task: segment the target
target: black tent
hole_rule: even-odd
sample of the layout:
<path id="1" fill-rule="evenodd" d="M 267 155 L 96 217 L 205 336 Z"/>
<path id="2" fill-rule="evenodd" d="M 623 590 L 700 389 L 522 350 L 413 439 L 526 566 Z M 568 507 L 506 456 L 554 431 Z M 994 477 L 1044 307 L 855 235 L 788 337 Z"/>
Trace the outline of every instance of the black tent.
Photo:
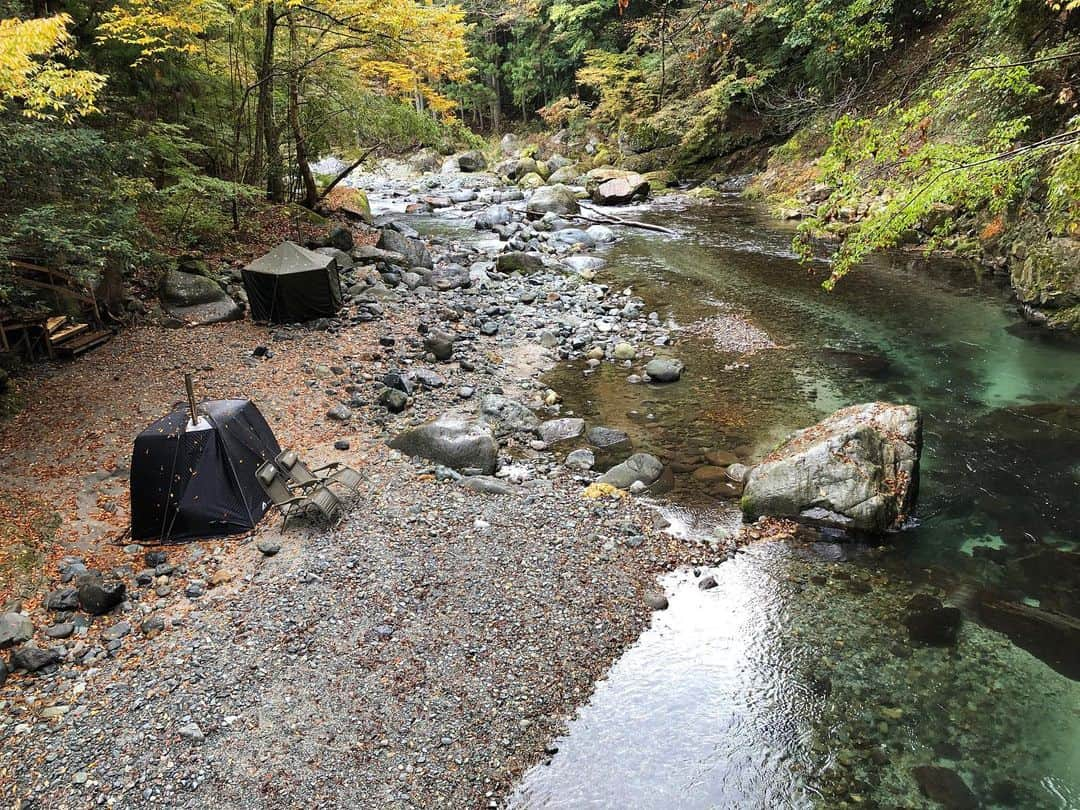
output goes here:
<path id="1" fill-rule="evenodd" d="M 309 250 L 290 242 L 283 242 L 244 268 L 242 274 L 253 320 L 259 321 L 282 322 L 306 321 L 321 317 L 331 317 L 341 309 L 343 301 L 337 264 L 333 257 Z"/>
<path id="2" fill-rule="evenodd" d="M 228 535 L 250 530 L 257 524 L 270 505 L 254 474 L 259 465 L 280 453 L 279 445 L 261 413 L 249 399 L 203 401 L 198 423 L 192 426 L 187 405 L 177 405 L 171 413 L 148 426 L 135 440 L 131 469 L 131 529 L 133 541 L 158 539 L 163 542 Z"/>

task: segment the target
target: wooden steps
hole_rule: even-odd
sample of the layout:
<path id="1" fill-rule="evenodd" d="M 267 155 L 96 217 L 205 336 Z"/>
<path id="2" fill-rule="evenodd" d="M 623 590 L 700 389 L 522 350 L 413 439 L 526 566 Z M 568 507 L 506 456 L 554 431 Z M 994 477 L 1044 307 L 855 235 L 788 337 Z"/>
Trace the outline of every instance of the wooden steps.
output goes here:
<path id="1" fill-rule="evenodd" d="M 56 316 L 48 319 L 46 323 L 47 341 L 52 353 L 59 356 L 73 358 L 94 348 L 108 341 L 112 336 L 112 332 L 108 330 L 94 330 L 88 323 L 70 321 L 66 316 Z"/>

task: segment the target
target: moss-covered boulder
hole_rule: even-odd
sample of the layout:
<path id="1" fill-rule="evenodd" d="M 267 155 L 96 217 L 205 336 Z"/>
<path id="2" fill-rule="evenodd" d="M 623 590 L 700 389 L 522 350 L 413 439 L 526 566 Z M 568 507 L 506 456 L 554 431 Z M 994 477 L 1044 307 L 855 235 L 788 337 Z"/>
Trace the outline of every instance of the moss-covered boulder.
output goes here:
<path id="1" fill-rule="evenodd" d="M 523 189 L 537 189 L 545 184 L 543 177 L 535 171 L 522 176 L 518 182 L 518 186 Z"/>
<path id="2" fill-rule="evenodd" d="M 1080 240 L 1063 237 L 1049 240 L 1043 245 L 1032 247 L 1023 261 L 1012 262 L 1011 281 L 1019 299 L 1024 303 L 1047 309 L 1066 309 L 1080 304 Z"/>
<path id="3" fill-rule="evenodd" d="M 658 170 L 643 174 L 643 179 L 649 182 L 651 188 L 658 189 L 673 187 L 678 184 L 678 179 L 675 173 L 669 170 Z"/>

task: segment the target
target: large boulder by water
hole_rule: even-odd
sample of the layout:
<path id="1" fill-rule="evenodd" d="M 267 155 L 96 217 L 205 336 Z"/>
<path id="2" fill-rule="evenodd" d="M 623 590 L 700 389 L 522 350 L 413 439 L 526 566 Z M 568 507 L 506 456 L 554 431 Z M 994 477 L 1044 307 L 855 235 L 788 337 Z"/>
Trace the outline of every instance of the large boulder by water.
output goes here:
<path id="1" fill-rule="evenodd" d="M 487 164 L 486 160 L 481 152 L 476 150 L 472 150 L 462 154 L 458 158 L 458 164 L 461 171 L 468 173 L 482 171 L 487 168 Z"/>
<path id="2" fill-rule="evenodd" d="M 539 188 L 531 195 L 525 209 L 529 215 L 540 216 L 549 213 L 564 215 L 569 214 L 577 214 L 581 211 L 579 204 L 573 192 L 564 185 L 558 184 Z"/>
<path id="3" fill-rule="evenodd" d="M 383 250 L 395 252 L 404 256 L 411 267 L 433 268 L 433 260 L 426 246 L 422 240 L 405 236 L 393 228 L 387 227 L 382 230 L 377 247 Z"/>
<path id="4" fill-rule="evenodd" d="M 171 269 L 165 273 L 160 286 L 159 293 L 162 306 L 171 315 L 188 323 L 208 324 L 239 319 L 243 314 L 240 308 L 218 283 L 202 275 Z"/>
<path id="5" fill-rule="evenodd" d="M 1058 237 L 1032 248 L 1023 261 L 1014 261 L 1011 266 L 1011 282 L 1019 300 L 1024 306 L 1029 319 L 1049 324 L 1051 327 L 1069 329 L 1080 334 L 1080 240 L 1064 237 Z"/>
<path id="6" fill-rule="evenodd" d="M 796 432 L 749 473 L 741 504 L 745 516 L 751 520 L 763 515 L 791 518 L 822 526 L 876 534 L 898 530 L 914 507 L 917 491 L 918 464 L 921 447 L 921 415 L 917 407 L 877 402 L 851 406 L 840 410 L 810 428 Z"/>
<path id="7" fill-rule="evenodd" d="M 374 222 L 368 198 L 366 192 L 361 189 L 339 185 L 328 194 L 324 202 L 325 207 L 330 211 L 338 212 L 351 219 L 362 221 L 368 224 Z"/>
<path id="8" fill-rule="evenodd" d="M 485 475 L 493 474 L 496 467 L 498 446 L 490 427 L 482 422 L 445 415 L 402 433 L 389 442 L 389 446 L 411 456 L 418 456 L 460 471 L 476 470 Z"/>
<path id="9" fill-rule="evenodd" d="M 591 196 L 594 202 L 601 205 L 620 205 L 647 198 L 650 190 L 649 183 L 636 174 L 625 178 L 618 178 L 610 180 L 598 186 Z"/>
<path id="10" fill-rule="evenodd" d="M 621 489 L 628 489 L 636 482 L 640 482 L 646 486 L 650 486 L 659 480 L 664 470 L 663 464 L 656 457 L 646 453 L 635 453 L 625 461 L 612 467 L 598 479 L 600 483 L 606 483 Z"/>

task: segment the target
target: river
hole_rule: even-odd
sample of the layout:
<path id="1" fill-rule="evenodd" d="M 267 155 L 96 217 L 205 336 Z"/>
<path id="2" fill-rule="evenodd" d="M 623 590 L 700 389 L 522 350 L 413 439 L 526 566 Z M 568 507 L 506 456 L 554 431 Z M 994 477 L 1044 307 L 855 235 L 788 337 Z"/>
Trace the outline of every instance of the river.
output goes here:
<path id="1" fill-rule="evenodd" d="M 832 294 L 821 290 L 825 261 L 807 270 L 791 253 L 792 230 L 736 196 L 700 205 L 660 201 L 619 213 L 675 228 L 677 237 L 623 228 L 599 280 L 632 290 L 663 317 L 685 328 L 669 351 L 688 364 L 683 380 L 671 386 L 631 385 L 628 368 L 608 363 L 589 373 L 582 362 L 560 363 L 544 380 L 563 395 L 563 413 L 628 431 L 636 447 L 690 470 L 713 450 L 751 464 L 791 431 L 855 401 L 884 400 L 917 404 L 924 413 L 924 434 L 919 507 L 908 529 L 879 548 L 839 542 L 753 546 L 715 569 L 674 571 L 663 581 L 671 604 L 612 668 L 571 721 L 552 758 L 529 771 L 507 803 L 512 808 L 968 808 L 1080 808 L 1080 687 L 1076 653 L 1035 628 L 1005 636 L 980 622 L 982 602 L 1002 600 L 1077 619 L 1080 611 L 1080 346 L 1022 324 L 1010 303 L 1007 286 L 958 263 L 905 255 L 879 256 L 844 279 Z M 706 544 L 738 526 L 733 501 L 718 499 L 684 472 L 657 505 L 687 542 Z M 955 649 L 912 645 L 903 622 L 908 601 L 917 593 L 932 593 L 965 610 L 965 624 Z M 734 318 L 759 328 L 771 346 L 747 355 L 726 351 L 707 328 Z M 475 240 L 468 220 L 438 214 L 412 218 L 428 234 Z M 718 582 L 710 591 L 697 586 L 706 574 Z"/>
<path id="2" fill-rule="evenodd" d="M 808 425 L 840 406 L 873 399 L 915 403 L 925 418 L 920 499 L 915 525 L 880 550 L 825 542 L 806 550 L 759 546 L 711 571 L 719 587 L 701 592 L 690 572 L 675 572 L 666 580 L 671 606 L 613 668 L 572 722 L 553 759 L 528 773 L 509 804 L 520 808 L 616 808 L 951 807 L 1080 808 L 1080 684 L 978 621 L 977 602 L 989 594 L 1077 617 L 1080 609 L 1080 353 L 1075 346 L 1022 325 L 998 279 L 978 279 L 969 267 L 903 256 L 880 257 L 848 276 L 832 294 L 820 289 L 823 266 L 809 273 L 790 251 L 792 233 L 737 197 L 709 205 L 638 211 L 642 217 L 678 230 L 679 238 L 631 231 L 607 255 L 604 281 L 631 287 L 662 315 L 689 326 L 734 313 L 759 326 L 778 347 L 740 357 L 689 330 L 671 350 L 689 365 L 683 382 L 663 388 L 629 385 L 626 369 L 609 364 L 587 377 L 576 364 L 561 365 L 546 380 L 564 395 L 564 410 L 631 431 L 637 447 L 688 461 L 713 448 L 753 461 L 791 429 Z M 923 590 L 937 593 L 969 614 L 957 649 L 922 648 L 909 644 L 902 621 L 907 600 Z M 701 540 L 731 521 L 728 513 L 684 475 L 663 505 Z M 1065 671 L 1043 638 L 1016 638 Z"/>

